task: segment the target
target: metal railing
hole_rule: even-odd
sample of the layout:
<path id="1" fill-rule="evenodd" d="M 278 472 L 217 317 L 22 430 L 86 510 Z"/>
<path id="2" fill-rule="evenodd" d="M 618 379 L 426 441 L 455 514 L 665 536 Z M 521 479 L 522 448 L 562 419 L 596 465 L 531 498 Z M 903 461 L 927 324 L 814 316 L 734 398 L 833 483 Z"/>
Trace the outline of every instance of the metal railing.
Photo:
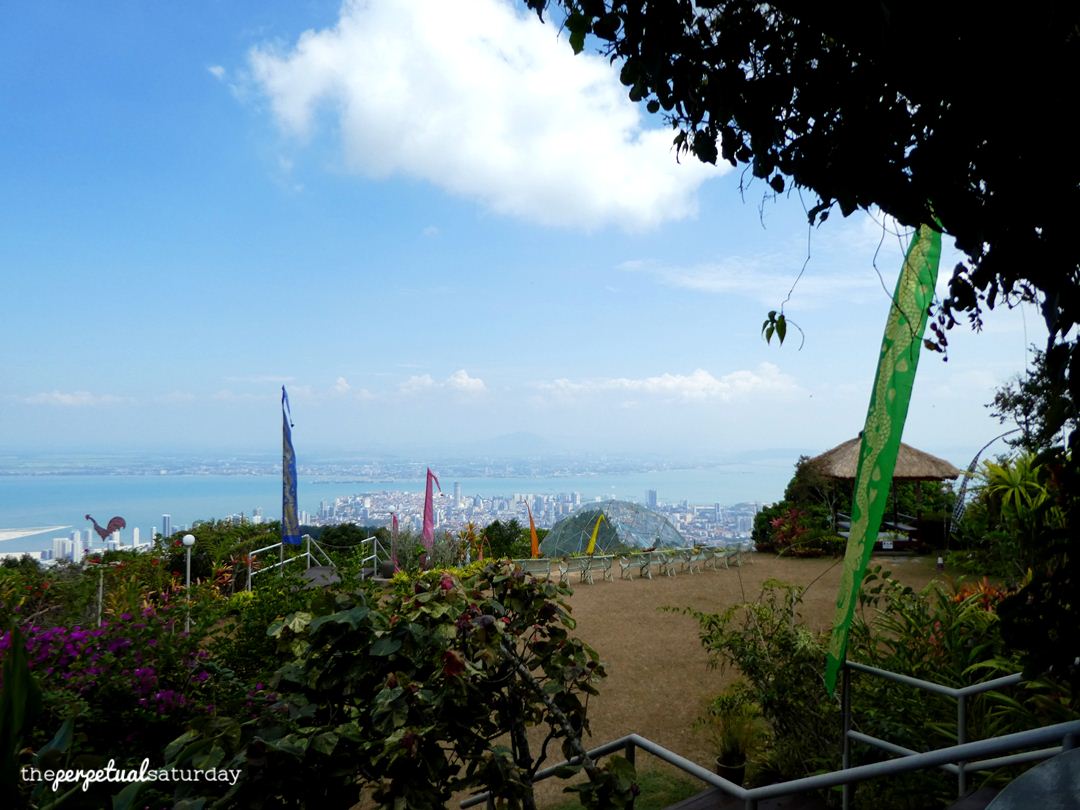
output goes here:
<path id="1" fill-rule="evenodd" d="M 599 746 L 587 752 L 591 759 L 622 751 L 633 764 L 637 748 L 641 749 L 710 785 L 743 801 L 747 810 L 757 810 L 758 801 L 855 783 L 869 779 L 940 767 L 945 764 L 973 760 L 984 762 L 983 757 L 992 757 L 1013 750 L 1057 742 L 1064 750 L 1080 745 L 1080 719 L 1015 733 L 888 760 L 749 789 L 736 784 L 640 735 L 630 734 Z M 549 778 L 568 765 L 580 765 L 580 758 L 575 758 L 537 772 L 532 779 L 533 784 Z M 459 807 L 466 808 L 486 803 L 489 808 L 495 808 L 494 798 L 490 792 L 482 792 L 462 801 Z"/>
<path id="2" fill-rule="evenodd" d="M 633 733 L 601 745 L 587 753 L 593 759 L 621 751 L 632 764 L 639 748 L 745 803 L 746 810 L 756 810 L 758 801 L 842 785 L 844 809 L 850 807 L 850 785 L 868 779 L 896 775 L 924 769 L 941 768 L 957 775 L 959 796 L 966 792 L 966 773 L 1049 758 L 1064 750 L 1080 746 L 1080 719 L 967 743 L 966 697 L 1019 683 L 1022 676 L 1015 674 L 960 688 L 954 688 L 858 663 L 847 661 L 843 671 L 841 700 L 843 731 L 843 756 L 840 770 L 749 789 L 736 784 L 640 735 Z M 954 698 L 958 701 L 957 720 L 957 745 L 925 752 L 917 752 L 875 737 L 851 730 L 850 675 L 852 669 Z M 853 739 L 900 756 L 894 759 L 857 766 L 850 765 L 850 743 Z M 557 774 L 564 766 L 581 764 L 579 757 L 536 772 L 531 781 L 535 784 Z M 463 809 L 487 802 L 488 809 L 496 807 L 491 792 L 482 792 L 460 802 Z"/>
<path id="3" fill-rule="evenodd" d="M 301 560 L 305 561 L 305 570 L 310 569 L 313 563 L 317 565 L 325 565 L 333 568 L 337 568 L 332 559 L 310 535 L 303 535 L 302 540 L 306 545 L 303 553 L 285 559 L 284 552 L 285 545 L 281 542 L 257 549 L 248 554 L 247 581 L 247 590 L 251 591 L 254 576 L 275 570 L 283 571 L 285 566 Z M 276 549 L 279 554 L 279 561 L 264 568 L 254 570 L 254 564 L 257 556 Z"/>
<path id="4" fill-rule="evenodd" d="M 357 545 L 363 555 L 361 559 L 361 570 L 362 572 L 367 568 L 370 562 L 372 577 L 378 575 L 380 563 L 390 561 L 390 555 L 389 550 L 385 549 L 379 542 L 376 536 L 370 536 L 362 541 Z M 369 543 L 370 545 L 370 553 L 366 550 Z"/>
<path id="5" fill-rule="evenodd" d="M 850 764 L 850 741 L 861 742 L 903 757 L 914 756 L 917 752 L 889 742 L 851 729 L 851 671 L 869 674 L 936 694 L 953 698 L 957 701 L 956 744 L 967 743 L 967 697 L 1020 683 L 1023 677 L 1018 673 L 963 687 L 955 688 L 852 661 L 846 661 L 843 673 L 841 701 L 843 732 L 842 768 L 848 768 Z M 967 774 L 972 771 L 985 770 L 1012 764 L 1019 764 L 1048 758 L 1061 752 L 1060 746 L 986 760 L 970 762 L 963 760 L 939 766 L 957 776 L 957 794 L 959 798 L 967 792 Z M 849 788 L 844 786 L 843 807 L 848 808 L 850 803 Z"/>

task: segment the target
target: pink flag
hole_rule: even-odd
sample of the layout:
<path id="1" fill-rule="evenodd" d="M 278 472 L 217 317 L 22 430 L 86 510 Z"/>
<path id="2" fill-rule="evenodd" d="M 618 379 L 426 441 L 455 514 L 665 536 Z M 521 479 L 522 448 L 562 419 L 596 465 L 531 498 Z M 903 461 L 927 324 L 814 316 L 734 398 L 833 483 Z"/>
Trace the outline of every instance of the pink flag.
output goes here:
<path id="1" fill-rule="evenodd" d="M 439 490 L 441 494 L 441 487 L 435 474 L 428 467 L 427 472 L 426 489 L 423 522 L 423 544 L 429 551 L 432 549 L 434 540 L 434 517 L 432 481 Z"/>
<path id="2" fill-rule="evenodd" d="M 397 547 L 398 532 L 399 528 L 398 517 L 396 513 L 391 513 L 392 517 L 391 557 L 392 565 L 396 573 L 399 569 L 396 553 Z"/>

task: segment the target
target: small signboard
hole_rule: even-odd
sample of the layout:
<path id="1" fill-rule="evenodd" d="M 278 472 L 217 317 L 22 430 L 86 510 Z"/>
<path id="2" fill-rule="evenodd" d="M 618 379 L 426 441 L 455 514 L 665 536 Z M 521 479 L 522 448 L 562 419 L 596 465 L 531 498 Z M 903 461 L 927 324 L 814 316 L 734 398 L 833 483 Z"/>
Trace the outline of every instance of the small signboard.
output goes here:
<path id="1" fill-rule="evenodd" d="M 885 539 L 881 541 L 883 550 L 893 550 L 893 539 Z"/>

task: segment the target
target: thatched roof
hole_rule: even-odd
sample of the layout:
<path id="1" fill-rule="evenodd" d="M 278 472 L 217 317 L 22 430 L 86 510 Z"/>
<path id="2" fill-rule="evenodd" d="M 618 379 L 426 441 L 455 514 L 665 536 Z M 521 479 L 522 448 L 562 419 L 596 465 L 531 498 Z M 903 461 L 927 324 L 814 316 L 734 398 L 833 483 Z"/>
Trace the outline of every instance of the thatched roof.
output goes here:
<path id="1" fill-rule="evenodd" d="M 948 461 L 919 450 L 901 442 L 893 478 L 897 480 L 937 480 L 957 478 L 963 473 Z M 842 479 L 855 479 L 861 438 L 855 437 L 809 460 L 808 464 L 825 476 Z"/>

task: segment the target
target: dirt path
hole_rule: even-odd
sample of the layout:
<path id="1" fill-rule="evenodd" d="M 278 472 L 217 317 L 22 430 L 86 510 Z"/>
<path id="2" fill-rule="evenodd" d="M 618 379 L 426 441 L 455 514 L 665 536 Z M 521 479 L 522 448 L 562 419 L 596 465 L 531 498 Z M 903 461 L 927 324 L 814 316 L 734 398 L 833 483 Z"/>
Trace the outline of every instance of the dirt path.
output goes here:
<path id="1" fill-rule="evenodd" d="M 608 673 L 589 709 L 592 738 L 585 743 L 590 747 L 634 731 L 696 762 L 707 765 L 713 758 L 703 734 L 694 728 L 694 722 L 708 703 L 734 676 L 707 668 L 707 658 L 699 643 L 696 622 L 690 617 L 660 610 L 666 606 L 716 612 L 745 599 L 755 599 L 768 578 L 804 585 L 814 582 L 806 593 L 802 614 L 806 624 L 820 630 L 831 625 L 842 565 L 832 559 L 801 560 L 751 554 L 748 562 L 740 568 L 631 581 L 598 582 L 594 585 L 576 585 L 571 602 L 578 636 L 597 649 Z M 932 557 L 879 559 L 897 578 L 919 590 L 936 575 Z M 563 785 L 550 782 L 539 787 L 538 798 L 547 802 L 560 798 Z M 641 755 L 638 767 L 658 768 L 658 761 Z"/>

